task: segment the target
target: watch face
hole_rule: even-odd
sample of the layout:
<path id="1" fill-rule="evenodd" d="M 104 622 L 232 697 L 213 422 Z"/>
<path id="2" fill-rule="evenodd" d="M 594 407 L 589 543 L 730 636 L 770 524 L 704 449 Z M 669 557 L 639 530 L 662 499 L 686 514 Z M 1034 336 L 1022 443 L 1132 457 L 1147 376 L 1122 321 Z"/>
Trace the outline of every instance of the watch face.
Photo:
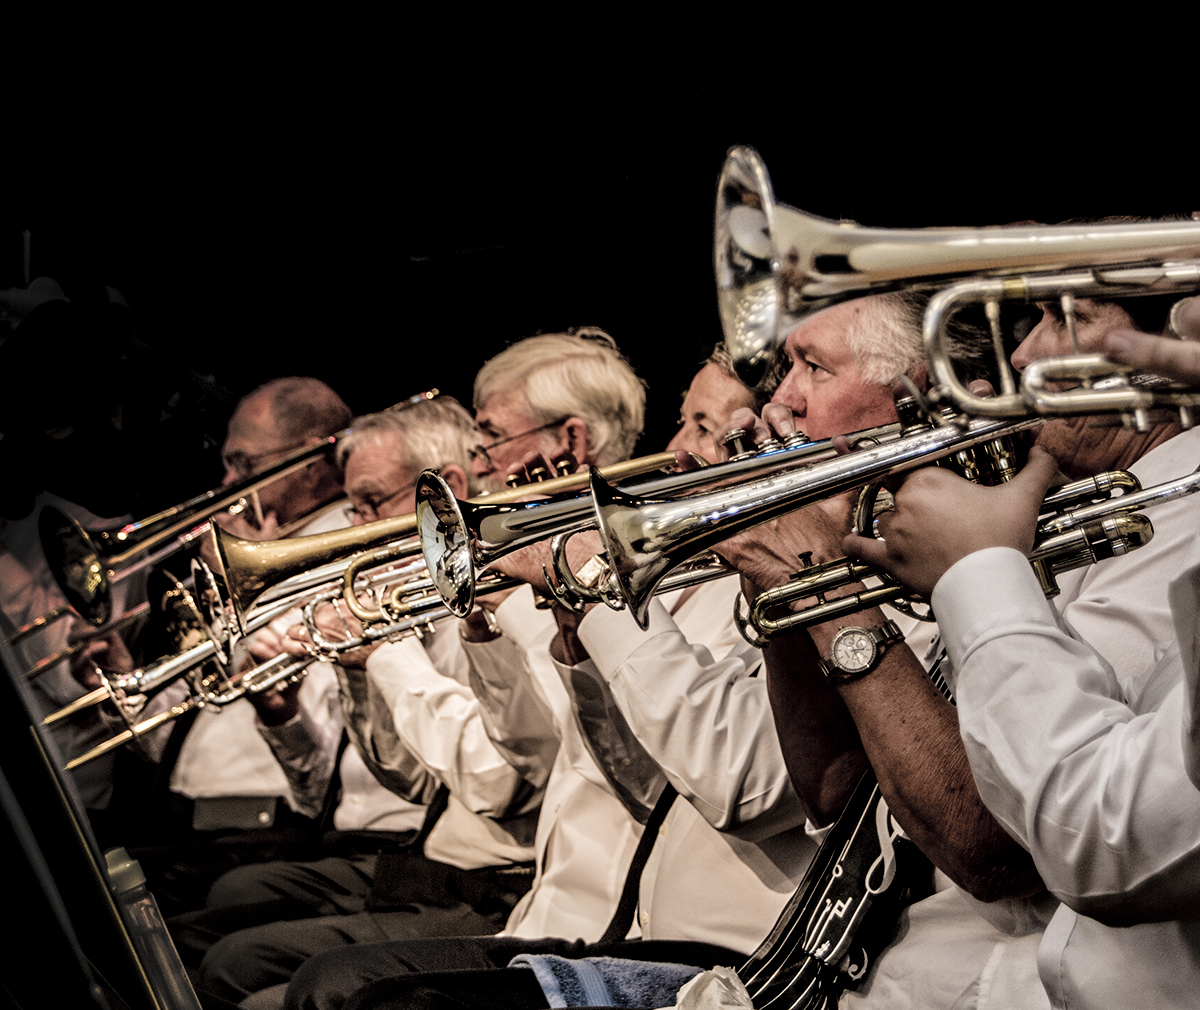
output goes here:
<path id="1" fill-rule="evenodd" d="M 860 629 L 848 629 L 839 633 L 832 646 L 832 659 L 839 668 L 848 673 L 857 673 L 869 668 L 875 657 L 876 645 L 871 635 Z"/>

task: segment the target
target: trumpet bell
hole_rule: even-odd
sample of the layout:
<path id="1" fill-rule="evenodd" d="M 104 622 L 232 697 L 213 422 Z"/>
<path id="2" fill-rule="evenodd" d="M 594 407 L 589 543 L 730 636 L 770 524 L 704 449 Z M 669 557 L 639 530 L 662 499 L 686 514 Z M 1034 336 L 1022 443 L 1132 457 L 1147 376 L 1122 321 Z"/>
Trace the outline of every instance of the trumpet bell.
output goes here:
<path id="1" fill-rule="evenodd" d="M 445 605 L 455 616 L 463 618 L 469 615 L 474 606 L 476 582 L 474 570 L 475 566 L 467 524 L 459 501 L 441 476 L 436 471 L 425 471 L 420 475 L 416 488 L 416 523 L 429 578 Z"/>

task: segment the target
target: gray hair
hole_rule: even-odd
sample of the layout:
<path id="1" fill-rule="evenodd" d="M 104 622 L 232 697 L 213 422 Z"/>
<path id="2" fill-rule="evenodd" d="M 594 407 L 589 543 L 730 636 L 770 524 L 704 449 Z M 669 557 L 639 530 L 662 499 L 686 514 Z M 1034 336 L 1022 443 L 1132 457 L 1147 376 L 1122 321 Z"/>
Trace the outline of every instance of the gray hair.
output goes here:
<path id="1" fill-rule="evenodd" d="M 336 392 L 324 382 L 316 378 L 291 376 L 275 379 L 258 387 L 240 401 L 239 405 L 258 396 L 269 397 L 270 413 L 281 433 L 288 438 L 302 440 L 312 436 L 327 437 L 347 427 L 353 418 L 350 409 Z"/>
<path id="2" fill-rule="evenodd" d="M 478 411 L 493 394 L 511 389 L 520 389 L 529 405 L 531 420 L 536 424 L 548 424 L 560 418 L 578 416 L 587 423 L 589 444 L 598 466 L 629 458 L 644 423 L 645 387 L 607 333 L 592 326 L 565 333 L 539 335 L 520 341 L 486 362 L 475 378 L 474 405 Z"/>
<path id="3" fill-rule="evenodd" d="M 352 430 L 337 444 L 336 463 L 343 472 L 348 457 L 362 441 L 388 432 L 399 437 L 405 468 L 415 473 L 428 469 L 438 470 L 450 464 L 458 464 L 470 475 L 472 450 L 479 444 L 479 433 L 471 416 L 456 399 L 448 396 L 440 396 L 435 399 L 363 416 L 354 420 Z"/>
<path id="4" fill-rule="evenodd" d="M 902 291 L 861 299 L 860 308 L 847 327 L 844 337 L 865 382 L 890 385 L 904 375 L 917 380 L 925 375 L 926 362 L 922 336 L 924 313 L 930 297 L 929 293 Z M 959 315 L 952 318 L 947 325 L 950 337 L 951 356 L 972 376 L 986 376 L 982 363 L 986 358 L 987 343 L 983 330 Z"/>

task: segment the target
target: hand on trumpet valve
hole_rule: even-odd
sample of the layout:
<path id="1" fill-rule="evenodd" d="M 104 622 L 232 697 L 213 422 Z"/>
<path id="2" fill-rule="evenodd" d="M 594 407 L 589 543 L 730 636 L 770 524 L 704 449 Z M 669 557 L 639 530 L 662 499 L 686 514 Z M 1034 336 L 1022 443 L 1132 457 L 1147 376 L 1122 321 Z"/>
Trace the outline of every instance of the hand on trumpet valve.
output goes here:
<path id="1" fill-rule="evenodd" d="M 1036 522 L 1046 491 L 1058 471 L 1053 457 L 1036 446 L 1030 451 L 1028 463 L 1012 481 L 989 488 L 962 479 L 944 468 L 927 467 L 911 472 L 893 494 L 895 508 L 876 517 L 877 540 L 849 534 L 842 545 L 846 554 L 883 569 L 917 593 L 928 598 L 944 573 L 964 556 L 989 547 L 1011 547 L 1027 555 L 1033 548 Z"/>
<path id="2" fill-rule="evenodd" d="M 284 650 L 296 656 L 313 655 L 323 656 L 339 643 L 362 637 L 364 629 L 360 621 L 351 614 L 339 599 L 315 608 L 312 619 L 316 627 L 317 636 L 316 641 L 307 623 L 297 624 L 290 628 L 283 644 Z M 376 643 L 355 648 L 337 651 L 335 661 L 343 667 L 362 668 L 380 643 Z"/>

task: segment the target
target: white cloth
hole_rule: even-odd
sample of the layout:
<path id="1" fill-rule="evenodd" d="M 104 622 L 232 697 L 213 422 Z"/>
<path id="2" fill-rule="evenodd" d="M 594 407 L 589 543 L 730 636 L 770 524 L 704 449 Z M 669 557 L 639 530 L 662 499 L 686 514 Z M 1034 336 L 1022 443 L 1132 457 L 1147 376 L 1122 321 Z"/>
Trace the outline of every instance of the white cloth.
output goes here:
<path id="1" fill-rule="evenodd" d="M 1040 941 L 1038 960 L 1042 980 L 1055 1006 L 1195 1005 L 1198 935 L 1176 921 L 1112 929 L 1088 915 L 1114 922 L 1189 914 L 1187 856 L 1200 838 L 1195 819 L 1181 830 L 1155 823 L 1154 805 L 1162 800 L 1165 776 L 1174 815 L 1188 817 L 1183 758 L 1184 699 L 1167 585 L 1180 570 L 1200 564 L 1197 536 L 1200 503 L 1194 496 L 1148 509 L 1156 533 L 1151 543 L 1132 554 L 1059 578 L 1063 592 L 1051 609 L 1041 597 L 1024 558 L 1007 551 L 980 552 L 951 569 L 935 589 L 934 602 L 946 637 L 964 741 L 983 797 L 1009 831 L 1029 847 L 1048 887 L 1086 915 L 1059 906 Z M 1172 438 L 1131 467 L 1147 487 L 1192 470 L 1200 456 L 1200 431 Z M 1196 634 L 1191 624 L 1180 632 L 1181 642 Z M 994 629 L 1011 631 L 1001 640 Z"/>
<path id="2" fill-rule="evenodd" d="M 1038 958 L 1042 978 L 1056 1007 L 1118 1006 L 1195 1007 L 1200 987 L 1200 796 L 1184 769 L 1182 661 L 1173 648 L 1140 683 L 1136 705 L 1123 699 L 1111 666 L 1065 630 L 1042 598 L 1025 559 L 1015 551 L 996 549 L 965 558 L 940 581 L 934 597 L 947 629 L 947 645 L 955 659 L 961 730 L 982 796 L 1007 830 L 1029 848 L 1048 887 L 1063 901 L 1047 929 Z M 1198 597 L 1193 574 L 1182 583 L 1181 640 L 1195 639 Z M 1005 587 L 1002 600 L 993 595 L 996 586 Z"/>
<path id="3" fill-rule="evenodd" d="M 641 828 L 614 794 L 602 771 L 597 767 L 578 732 L 568 696 L 548 651 L 557 629 L 551 612 L 534 608 L 532 591 L 527 586 L 513 593 L 495 612 L 503 637 L 488 643 L 463 643 L 471 665 L 471 684 L 484 699 L 480 711 L 490 736 L 506 751 L 523 754 L 523 771 L 535 778 L 546 776 L 546 787 L 535 839 L 535 879 L 531 889 L 512 911 L 502 935 L 530 938 L 550 936 L 597 941 L 613 914 Z M 528 746 L 528 741 L 550 731 L 560 739 L 556 750 Z M 506 707 L 494 699 L 506 698 L 516 702 Z M 552 767 L 547 771 L 544 763 L 552 757 Z"/>
<path id="4" fill-rule="evenodd" d="M 629 614 L 598 606 L 582 621 L 578 635 L 591 656 L 575 673 L 595 673 L 604 679 L 621 713 L 655 767 L 679 792 L 642 874 L 638 920 L 644 938 L 700 940 L 750 953 L 759 945 L 799 883 L 817 847 L 805 833 L 805 814 L 790 783 L 770 707 L 765 679 L 751 675 L 761 667 L 761 653 L 738 635 L 731 615 L 739 584 L 732 578 L 699 586 L 673 617 L 661 599 L 651 604 L 648 631 L 640 632 Z M 691 642 L 681 626 L 710 629 L 707 646 Z"/>

